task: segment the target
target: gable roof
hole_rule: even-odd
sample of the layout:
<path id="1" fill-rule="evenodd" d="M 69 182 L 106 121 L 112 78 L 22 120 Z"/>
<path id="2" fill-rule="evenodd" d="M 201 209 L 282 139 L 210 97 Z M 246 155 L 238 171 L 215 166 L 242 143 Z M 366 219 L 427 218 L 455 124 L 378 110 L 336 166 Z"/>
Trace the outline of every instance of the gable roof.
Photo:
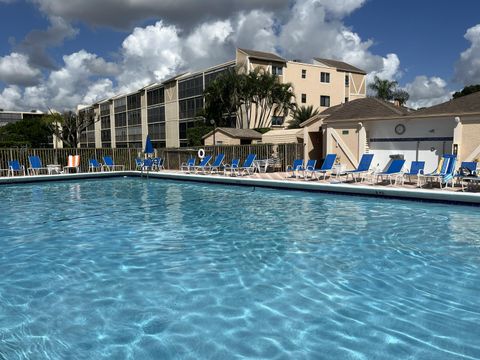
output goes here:
<path id="1" fill-rule="evenodd" d="M 287 63 L 286 59 L 283 58 L 273 53 L 259 51 L 246 49 L 238 48 L 238 50 L 242 52 L 251 58 L 261 60 L 271 61 L 278 62 Z"/>
<path id="2" fill-rule="evenodd" d="M 326 121 L 357 119 L 376 118 L 395 117 L 404 116 L 411 113 L 408 108 L 396 106 L 388 102 L 376 98 L 368 97 L 367 98 L 357 99 L 327 109 L 318 115 L 328 115 Z"/>
<path id="3" fill-rule="evenodd" d="M 202 137 L 202 139 L 204 139 L 210 136 L 215 132 L 213 131 L 219 131 L 224 133 L 230 136 L 231 137 L 239 139 L 262 139 L 262 134 L 254 130 L 250 129 L 226 128 L 228 127 L 217 127 L 216 129 L 211 131 Z"/>
<path id="4" fill-rule="evenodd" d="M 472 113 L 480 113 L 480 92 L 476 92 L 471 94 L 436 105 L 432 106 L 428 108 L 418 110 L 412 113 L 411 116 L 419 116 L 442 115 L 456 115 Z"/>
<path id="5" fill-rule="evenodd" d="M 344 62 L 336 60 L 320 58 L 315 57 L 314 60 L 327 66 L 336 68 L 341 71 L 357 73 L 361 74 L 366 75 L 366 72 L 354 66 Z"/>

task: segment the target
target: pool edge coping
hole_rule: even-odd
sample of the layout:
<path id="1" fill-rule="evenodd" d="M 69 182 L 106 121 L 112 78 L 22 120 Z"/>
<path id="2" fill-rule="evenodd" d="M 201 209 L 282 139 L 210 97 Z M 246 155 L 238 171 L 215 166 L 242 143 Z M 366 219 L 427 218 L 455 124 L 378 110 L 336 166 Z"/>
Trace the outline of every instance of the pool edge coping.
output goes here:
<path id="1" fill-rule="evenodd" d="M 476 193 L 443 191 L 439 190 L 399 188 L 375 185 L 362 185 L 343 183 L 324 183 L 309 181 L 296 181 L 265 179 L 257 179 L 246 177 L 234 177 L 192 174 L 165 171 L 144 173 L 140 171 L 112 171 L 110 172 L 49 175 L 23 176 L 0 178 L 0 185 L 54 181 L 63 181 L 79 179 L 91 179 L 121 177 L 129 176 L 138 177 L 211 183 L 242 186 L 247 186 L 316 192 L 323 192 L 337 194 L 368 196 L 402 199 L 418 201 L 425 201 L 462 204 L 480 205 L 480 194 Z"/>

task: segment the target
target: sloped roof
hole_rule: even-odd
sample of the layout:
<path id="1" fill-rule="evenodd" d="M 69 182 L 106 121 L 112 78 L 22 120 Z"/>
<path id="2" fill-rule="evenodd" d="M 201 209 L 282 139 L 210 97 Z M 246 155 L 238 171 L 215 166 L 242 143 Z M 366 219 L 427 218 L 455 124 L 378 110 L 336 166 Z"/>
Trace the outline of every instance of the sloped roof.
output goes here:
<path id="1" fill-rule="evenodd" d="M 170 82 L 174 81 L 183 76 L 187 74 L 187 72 L 182 72 L 184 73 L 180 73 L 170 78 L 166 79 L 161 82 L 161 84 L 166 84 Z"/>
<path id="2" fill-rule="evenodd" d="M 298 138 L 303 138 L 303 129 L 273 129 L 263 134 L 262 138 L 264 139 L 265 138 L 279 136 L 295 136 Z"/>
<path id="3" fill-rule="evenodd" d="M 480 113 L 480 92 L 476 92 L 471 94 L 436 105 L 424 109 L 418 110 L 412 113 L 411 116 L 419 116 L 442 115 L 456 115 L 472 113 Z"/>
<path id="4" fill-rule="evenodd" d="M 366 72 L 365 71 L 358 68 L 354 66 L 344 62 L 336 60 L 320 58 L 315 57 L 314 60 L 327 66 L 336 68 L 341 71 L 351 72 L 355 73 L 364 74 L 365 76 Z"/>
<path id="5" fill-rule="evenodd" d="M 259 51 L 246 49 L 238 48 L 238 50 L 239 50 L 247 55 L 251 58 L 270 61 L 286 63 L 286 59 L 283 58 L 273 53 Z"/>
<path id="6" fill-rule="evenodd" d="M 217 127 L 216 130 L 224 133 L 228 135 L 233 138 L 242 139 L 260 139 L 262 138 L 262 134 L 254 130 L 250 129 L 241 129 L 233 128 L 221 127 Z M 203 136 L 202 139 L 204 139 L 212 135 L 214 131 L 210 131 L 210 132 Z"/>
<path id="7" fill-rule="evenodd" d="M 378 118 L 395 117 L 404 116 L 410 114 L 410 110 L 408 108 L 396 106 L 388 102 L 378 99 L 370 97 L 353 100 L 343 104 L 335 106 L 324 111 L 319 115 L 329 115 L 325 121 L 346 120 L 353 119 Z"/>

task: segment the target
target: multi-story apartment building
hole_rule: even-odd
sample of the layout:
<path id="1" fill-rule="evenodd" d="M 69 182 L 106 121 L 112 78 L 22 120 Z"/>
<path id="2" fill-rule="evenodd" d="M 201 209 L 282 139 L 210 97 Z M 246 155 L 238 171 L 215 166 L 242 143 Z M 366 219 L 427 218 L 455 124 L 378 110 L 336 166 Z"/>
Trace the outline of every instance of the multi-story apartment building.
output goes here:
<path id="1" fill-rule="evenodd" d="M 7 124 L 16 122 L 23 119 L 41 119 L 44 114 L 43 112 L 35 110 L 29 111 L 9 111 L 2 109 L 0 109 L 0 126 L 2 126 L 7 125 Z"/>
<path id="2" fill-rule="evenodd" d="M 187 145 L 187 129 L 199 120 L 198 113 L 204 106 L 203 92 L 214 79 L 223 72 L 233 68 L 240 72 L 247 72 L 260 68 L 278 76 L 280 82 L 292 84 L 297 104 L 307 106 L 311 105 L 321 111 L 329 107 L 366 96 L 365 72 L 351 65 L 339 61 L 315 58 L 311 64 L 297 61 L 289 61 L 275 54 L 237 48 L 235 60 L 193 73 L 183 73 L 159 83 L 152 84 L 132 93 L 123 94 L 79 109 L 79 116 L 94 116 L 96 121 L 81 134 L 81 147 L 131 147 L 140 148 L 149 134 L 155 147 L 181 147 Z M 274 128 L 287 128 L 289 118 L 272 117 L 270 126 Z M 235 119 L 231 119 L 229 126 L 233 127 L 237 125 Z"/>

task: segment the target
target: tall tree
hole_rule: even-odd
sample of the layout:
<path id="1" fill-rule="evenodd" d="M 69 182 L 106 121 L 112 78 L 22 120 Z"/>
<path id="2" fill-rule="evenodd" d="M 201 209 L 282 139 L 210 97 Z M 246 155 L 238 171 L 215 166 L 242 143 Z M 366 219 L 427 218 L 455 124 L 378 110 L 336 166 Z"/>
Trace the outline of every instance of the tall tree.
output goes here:
<path id="1" fill-rule="evenodd" d="M 53 134 L 59 139 L 63 141 L 64 148 L 65 147 L 75 148 L 79 146 L 81 133 L 97 121 L 93 115 L 86 114 L 82 116 L 78 116 L 71 111 L 62 114 L 58 113 L 50 112 L 50 114 L 43 117 L 45 123 Z"/>
<path id="2" fill-rule="evenodd" d="M 375 75 L 373 83 L 369 84 L 369 88 L 374 91 L 375 97 L 386 101 L 393 100 L 394 93 L 398 84 L 396 81 L 390 81 L 385 79 L 381 79 Z"/>
<path id="3" fill-rule="evenodd" d="M 454 99 L 471 94 L 480 91 L 480 84 L 476 84 L 478 85 L 472 85 L 464 87 L 462 90 L 453 94 L 453 99 Z"/>
<path id="4" fill-rule="evenodd" d="M 22 146 L 39 147 L 50 147 L 52 133 L 45 123 L 39 119 L 29 118 L 31 119 L 23 119 L 13 123 L 8 124 L 0 128 L 0 146 L 3 147 Z"/>
<path id="5" fill-rule="evenodd" d="M 394 91 L 393 96 L 393 100 L 397 101 L 400 106 L 404 106 L 408 100 L 410 96 L 407 91 L 406 91 L 402 89 L 398 89 Z"/>
<path id="6" fill-rule="evenodd" d="M 303 106 L 299 107 L 295 110 L 293 114 L 293 118 L 290 122 L 288 128 L 291 129 L 295 129 L 300 128 L 300 124 L 313 117 L 319 114 L 319 110 L 317 109 L 314 110 L 312 105 L 308 106 Z"/>
<path id="7" fill-rule="evenodd" d="M 236 116 L 238 127 L 257 128 L 268 126 L 272 115 L 280 116 L 287 116 L 289 112 L 294 110 L 294 94 L 290 83 L 284 84 L 279 83 L 277 76 L 258 69 L 246 74 L 235 71 L 230 71 L 221 75 L 210 84 L 205 91 L 205 115 L 203 116 L 214 118 L 216 122 L 222 118 Z"/>

